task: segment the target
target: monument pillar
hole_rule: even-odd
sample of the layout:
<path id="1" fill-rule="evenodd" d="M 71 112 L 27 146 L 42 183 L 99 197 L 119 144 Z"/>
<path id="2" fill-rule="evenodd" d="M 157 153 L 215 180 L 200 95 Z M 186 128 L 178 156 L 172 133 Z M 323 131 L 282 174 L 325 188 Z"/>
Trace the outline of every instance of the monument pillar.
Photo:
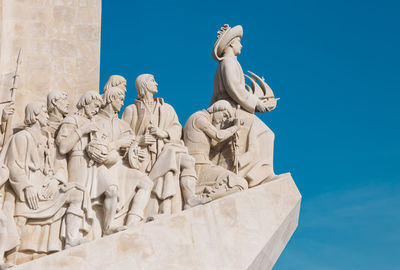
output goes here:
<path id="1" fill-rule="evenodd" d="M 54 89 L 62 90 L 68 93 L 72 109 L 80 95 L 86 91 L 99 89 L 100 54 L 101 15 L 101 0 L 0 0 L 0 68 L 1 72 L 0 95 L 0 101 L 10 100 L 10 89 L 16 66 L 16 61 L 19 49 L 22 48 L 22 56 L 16 94 L 16 114 L 13 126 L 19 126 L 22 122 L 25 107 L 28 102 L 35 101 L 45 102 L 47 94 Z"/>

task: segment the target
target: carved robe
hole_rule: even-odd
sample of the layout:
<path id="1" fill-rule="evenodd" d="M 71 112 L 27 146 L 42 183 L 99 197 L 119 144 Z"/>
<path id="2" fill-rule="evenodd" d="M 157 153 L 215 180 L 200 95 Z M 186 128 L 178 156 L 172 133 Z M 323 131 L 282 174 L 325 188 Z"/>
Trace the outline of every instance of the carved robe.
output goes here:
<path id="1" fill-rule="evenodd" d="M 210 105 L 214 103 L 219 100 L 226 100 L 231 103 L 234 108 L 238 104 L 245 110 L 250 113 L 254 113 L 257 104 L 258 98 L 253 94 L 247 91 L 245 87 L 245 80 L 243 71 L 240 64 L 235 56 L 230 57 L 224 57 L 219 63 L 214 79 L 214 90 Z"/>
<path id="2" fill-rule="evenodd" d="M 90 195 L 92 184 L 94 180 L 94 166 L 90 166 L 89 161 L 85 148 L 89 141 L 89 137 L 87 133 L 86 135 L 81 136 L 79 140 L 68 154 L 68 182 L 80 187 L 80 189 L 84 191 L 84 197 L 82 205 L 82 210 L 85 214 L 82 218 L 82 225 L 81 230 L 85 232 L 89 232 L 89 223 L 91 223 L 94 218 L 94 214 L 91 207 Z M 62 122 L 57 137 L 57 141 L 59 142 L 66 139 L 74 133 L 77 129 L 90 121 L 89 119 L 77 113 L 66 117 Z"/>
<path id="3" fill-rule="evenodd" d="M 116 142 L 124 138 L 134 136 L 132 130 L 126 122 L 118 118 L 117 114 L 110 115 L 102 109 L 93 119 L 105 137 L 112 149 L 110 154 L 116 157 L 117 161 L 115 164 L 111 165 L 98 164 L 96 170 L 96 180 L 94 180 L 91 190 L 91 195 L 92 199 L 99 199 L 99 196 L 103 194 L 109 185 L 114 185 L 118 187 L 118 206 L 116 218 L 118 223 L 123 226 L 123 221 L 128 211 L 144 219 L 144 209 L 150 197 L 150 194 L 153 184 L 147 175 L 136 169 L 131 168 L 127 160 L 123 158 L 125 153 L 120 149 L 115 149 Z M 145 191 L 140 193 L 141 199 L 136 197 L 138 189 Z"/>
<path id="4" fill-rule="evenodd" d="M 140 100 L 135 100 L 135 103 L 127 107 L 126 108 L 122 116 L 122 120 L 126 121 L 133 130 L 137 137 L 148 133 L 148 127 L 151 125 L 155 126 L 167 132 L 168 134 L 168 138 L 161 140 L 157 140 L 156 144 L 149 147 L 148 146 L 149 158 L 142 163 L 142 170 L 149 174 L 157 158 L 163 149 L 165 144 L 170 142 L 177 143 L 181 140 L 182 128 L 177 115 L 172 106 L 164 102 L 163 98 L 156 98 L 154 107 L 151 109 L 147 107 L 144 101 Z"/>
<path id="5" fill-rule="evenodd" d="M 168 198 L 173 198 L 172 205 L 173 212 L 182 210 L 182 204 L 179 177 L 181 173 L 181 167 L 182 155 L 187 155 L 188 153 L 186 148 L 181 141 L 182 127 L 179 121 L 176 113 L 172 106 L 164 102 L 163 98 L 155 98 L 153 108 L 149 108 L 145 102 L 141 100 L 135 100 L 135 103 L 127 107 L 123 114 L 122 119 L 128 122 L 138 137 L 148 133 L 148 128 L 151 124 L 169 133 L 167 139 L 156 139 L 156 143 L 147 147 L 148 157 L 142 164 L 141 170 L 147 173 L 154 183 L 152 199 L 152 204 L 157 204 L 151 207 L 155 213 L 149 213 L 149 215 L 157 214 L 158 203 L 154 200 L 164 200 Z M 187 172 L 196 178 L 195 172 Z M 172 172 L 172 176 L 170 175 L 166 176 L 167 172 Z"/>
<path id="6" fill-rule="evenodd" d="M 254 114 L 258 99 L 258 97 L 246 90 L 244 74 L 240 64 L 234 55 L 229 57 L 224 57 L 219 63 L 214 80 L 214 91 L 211 102 L 212 104 L 219 100 L 226 100 L 231 103 L 234 112 L 240 119 L 244 123 L 239 130 L 239 175 L 246 178 L 250 187 L 258 184 L 274 175 L 273 166 L 273 157 L 274 133 Z M 228 141 L 225 146 L 220 148 L 220 152 L 213 153 L 213 161 L 229 170 L 233 170 L 233 164 L 231 146 Z M 240 105 L 241 109 L 237 110 L 236 105 Z"/>
<path id="7" fill-rule="evenodd" d="M 16 200 L 14 213 L 20 232 L 21 243 L 18 252 L 49 253 L 61 250 L 62 244 L 60 238 L 61 225 L 62 217 L 65 212 L 65 204 L 67 201 L 70 187 L 66 186 L 64 181 L 67 176 L 56 178 L 59 174 L 51 165 L 55 163 L 50 159 L 49 151 L 48 137 L 31 128 L 27 128 L 15 134 L 4 148 L 2 153 L 2 157 L 10 172 L 10 184 L 15 193 Z M 36 210 L 29 208 L 25 197 L 24 189 L 31 186 L 35 187 L 38 192 L 39 200 L 39 208 Z M 53 178 L 59 180 L 59 189 L 57 193 L 49 198 L 45 198 L 43 194 L 46 187 Z"/>

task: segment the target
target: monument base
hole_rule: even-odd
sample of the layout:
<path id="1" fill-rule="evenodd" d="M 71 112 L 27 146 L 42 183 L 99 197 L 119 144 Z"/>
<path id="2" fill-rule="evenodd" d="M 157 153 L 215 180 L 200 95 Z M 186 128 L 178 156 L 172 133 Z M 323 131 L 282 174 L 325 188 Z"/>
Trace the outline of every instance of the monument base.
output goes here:
<path id="1" fill-rule="evenodd" d="M 261 185 L 182 212 L 174 215 L 161 217 L 150 223 L 140 225 L 119 233 L 17 266 L 13 270 L 44 269 L 86 270 L 161 269 L 271 269 L 294 232 L 298 224 L 301 196 L 290 174 L 281 174 L 276 180 Z"/>

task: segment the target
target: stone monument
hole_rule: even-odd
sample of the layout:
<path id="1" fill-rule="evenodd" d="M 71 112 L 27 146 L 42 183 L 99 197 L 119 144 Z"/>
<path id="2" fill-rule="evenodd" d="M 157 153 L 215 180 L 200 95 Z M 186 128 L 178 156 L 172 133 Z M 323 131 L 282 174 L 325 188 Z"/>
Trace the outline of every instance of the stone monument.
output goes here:
<path id="1" fill-rule="evenodd" d="M 274 133 L 253 113 L 274 111 L 278 100 L 264 79 L 251 72 L 245 75 L 237 58 L 241 51 L 242 27 L 224 25 L 219 32 L 211 55 L 219 63 L 215 77 L 213 98 L 207 109 L 193 113 L 183 128 L 174 107 L 154 95 L 158 93 L 158 84 L 152 74 L 140 74 L 135 81 L 137 99 L 124 110 L 121 120 L 118 115 L 124 103 L 127 90 L 126 79 L 119 75 L 110 76 L 101 96 L 98 91 L 99 65 L 100 0 L 82 0 L 78 1 L 55 1 L 50 5 L 41 1 L 2 1 L 2 33 L 8 31 L 11 35 L 2 35 L 0 58 L 2 95 L 0 173 L 0 269 L 132 269 L 271 269 L 297 226 L 301 197 L 289 173 L 276 175 L 273 168 Z"/>

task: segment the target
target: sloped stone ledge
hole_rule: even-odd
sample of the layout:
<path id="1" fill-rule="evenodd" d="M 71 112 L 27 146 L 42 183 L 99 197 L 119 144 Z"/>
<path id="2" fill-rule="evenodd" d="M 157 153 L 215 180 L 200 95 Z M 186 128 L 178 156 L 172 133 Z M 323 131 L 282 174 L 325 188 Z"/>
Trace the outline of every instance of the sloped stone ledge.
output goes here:
<path id="1" fill-rule="evenodd" d="M 301 196 L 290 174 L 286 173 L 275 180 L 248 190 L 225 197 L 205 205 L 193 208 L 172 216 L 166 216 L 153 221 L 101 239 L 17 266 L 13 270 L 47 269 L 56 270 L 95 270 L 152 269 L 271 269 L 297 227 L 301 200 Z"/>

